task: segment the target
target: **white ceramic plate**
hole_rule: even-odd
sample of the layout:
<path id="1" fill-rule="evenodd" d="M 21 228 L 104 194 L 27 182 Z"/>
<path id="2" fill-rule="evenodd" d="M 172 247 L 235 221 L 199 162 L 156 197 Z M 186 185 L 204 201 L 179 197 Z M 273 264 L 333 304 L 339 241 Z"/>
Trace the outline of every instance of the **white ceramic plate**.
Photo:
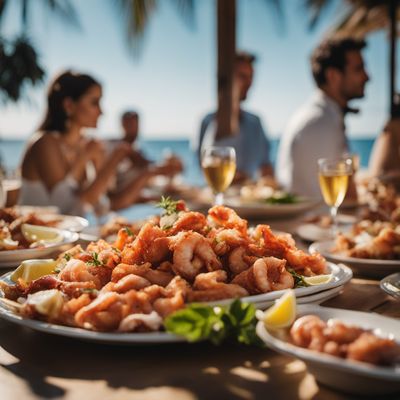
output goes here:
<path id="1" fill-rule="evenodd" d="M 306 241 L 312 242 L 319 241 L 327 241 L 332 239 L 332 230 L 329 228 L 323 228 L 315 224 L 308 223 L 310 224 L 305 224 L 299 225 L 296 231 L 297 235 L 302 239 Z M 339 230 L 344 233 L 348 232 L 351 226 L 339 226 Z"/>
<path id="2" fill-rule="evenodd" d="M 7 309 L 0 301 L 0 317 L 17 324 L 26 327 L 39 331 L 52 334 L 74 338 L 87 341 L 114 344 L 145 344 L 166 343 L 187 341 L 182 337 L 177 336 L 164 332 L 132 333 L 116 333 L 96 332 L 83 329 L 53 324 L 36 320 L 24 318 Z"/>
<path id="3" fill-rule="evenodd" d="M 45 221 L 51 221 L 55 220 L 59 221 L 54 226 L 59 229 L 69 230 L 75 232 L 80 232 L 90 224 L 85 218 L 79 216 L 75 216 L 58 214 L 58 208 L 51 206 L 47 207 L 29 206 L 14 206 L 17 212 L 24 215 L 32 213 L 36 214 L 39 218 Z"/>
<path id="4" fill-rule="evenodd" d="M 350 280 L 353 275 L 351 269 L 343 265 L 337 265 L 332 263 L 328 263 L 329 273 L 332 273 L 333 277 L 331 281 L 324 284 L 306 287 L 302 287 L 294 289 L 295 294 L 298 299 L 306 296 L 342 286 Z M 242 301 L 258 305 L 258 303 L 266 304 L 271 303 L 281 297 L 286 290 L 280 290 L 267 293 L 249 296 L 241 298 Z M 229 304 L 233 299 L 226 299 L 208 303 L 211 305 L 222 305 Z"/>
<path id="5" fill-rule="evenodd" d="M 317 252 L 324 256 L 327 259 L 335 263 L 343 263 L 351 267 L 353 271 L 361 275 L 377 278 L 381 278 L 392 273 L 400 271 L 400 260 L 388 260 L 368 259 L 364 259 L 344 256 L 336 253 L 332 253 L 331 250 L 334 246 L 334 241 L 322 241 L 313 243 L 309 248 L 310 253 Z"/>
<path id="6" fill-rule="evenodd" d="M 331 387 L 351 393 L 375 395 L 400 391 L 400 366 L 394 367 L 381 367 L 359 362 L 346 360 L 336 357 L 302 348 L 289 343 L 287 331 L 272 332 L 265 329 L 264 324 L 260 321 L 257 325 L 257 333 L 267 346 L 281 353 L 298 358 L 305 362 L 309 370 L 319 382 Z M 317 305 L 299 305 L 298 310 L 298 316 L 309 314 L 317 315 L 324 320 L 336 318 L 350 325 L 360 326 L 367 329 L 375 329 L 379 326 L 379 334 L 390 335 L 400 344 L 400 321 L 372 313 L 368 313 L 316 306 Z"/>
<path id="7" fill-rule="evenodd" d="M 385 292 L 394 297 L 400 300 L 400 273 L 395 273 L 393 274 L 388 276 L 381 280 L 380 285 L 380 286 Z"/>
<path id="8" fill-rule="evenodd" d="M 20 249 L 14 250 L 0 251 L 0 268 L 10 268 L 18 266 L 22 261 L 30 259 L 44 258 L 59 249 L 64 245 L 73 243 L 78 240 L 79 236 L 78 233 L 65 230 L 60 230 L 60 234 L 61 234 L 63 238 L 62 242 L 51 244 L 45 247 L 28 249 Z"/>
<path id="9" fill-rule="evenodd" d="M 298 202 L 291 204 L 267 204 L 260 202 L 247 202 L 243 201 L 239 198 L 231 199 L 227 198 L 225 202 L 227 206 L 232 208 L 243 218 L 251 218 L 274 217 L 286 217 L 298 215 L 316 206 L 319 201 L 305 198 L 298 201 Z"/>
<path id="10" fill-rule="evenodd" d="M 339 286 L 334 288 L 322 291 L 314 294 L 308 295 L 301 297 L 297 297 L 296 301 L 298 305 L 299 304 L 306 304 L 313 303 L 318 304 L 322 302 L 332 298 L 336 296 L 343 290 L 343 286 Z M 275 303 L 275 299 L 274 301 L 260 302 L 254 304 L 259 309 L 265 309 L 271 306 Z"/>
<path id="11" fill-rule="evenodd" d="M 126 344 L 155 343 L 162 343 L 184 341 L 185 339 L 162 332 L 146 333 L 105 333 L 88 331 L 83 329 L 63 326 L 30 319 L 23 318 L 0 303 L 0 316 L 8 320 L 27 327 L 44 332 L 86 340 L 101 342 Z M 329 268 L 334 275 L 333 280 L 327 284 L 303 288 L 295 289 L 296 296 L 300 298 L 312 294 L 329 292 L 328 296 L 333 294 L 329 289 L 340 289 L 352 276 L 351 270 L 347 267 L 330 264 Z M 241 300 L 247 302 L 254 303 L 257 308 L 261 308 L 263 305 L 270 304 L 281 296 L 284 291 L 277 291 L 275 292 L 242 298 Z M 232 299 L 205 303 L 209 305 L 221 305 L 230 304 Z M 0 277 L 0 279 L 10 284 L 10 279 L 11 271 Z M 4 295 L 0 290 L 0 296 Z"/>
<path id="12" fill-rule="evenodd" d="M 84 228 L 88 227 L 89 223 L 85 218 L 78 216 L 63 215 L 57 214 L 56 215 L 52 214 L 39 214 L 40 219 L 47 221 L 51 221 L 55 219 L 58 221 L 55 225 L 56 228 L 76 232 L 81 232 Z"/>

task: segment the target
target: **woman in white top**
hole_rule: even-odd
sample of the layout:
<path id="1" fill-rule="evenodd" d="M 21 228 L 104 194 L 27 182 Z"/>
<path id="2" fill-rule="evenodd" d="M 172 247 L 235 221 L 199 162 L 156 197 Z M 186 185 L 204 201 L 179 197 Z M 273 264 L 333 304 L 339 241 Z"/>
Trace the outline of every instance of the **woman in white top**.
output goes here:
<path id="1" fill-rule="evenodd" d="M 46 115 L 38 131 L 29 142 L 22 163 L 22 185 L 19 203 L 42 206 L 53 205 L 59 207 L 61 213 L 82 214 L 87 206 L 95 208 L 107 201 L 111 209 L 115 210 L 131 205 L 139 196 L 141 190 L 158 171 L 149 169 L 127 185 L 124 190 L 110 195 L 108 190 L 115 175 L 118 164 L 125 158 L 130 156 L 132 149 L 127 143 L 120 143 L 107 158 L 101 141 L 86 138 L 83 133 L 84 128 L 95 128 L 102 112 L 100 104 L 102 93 L 101 85 L 93 78 L 88 75 L 66 71 L 57 77 L 51 85 L 48 94 Z M 90 174 L 88 167 L 92 167 L 94 173 Z"/>

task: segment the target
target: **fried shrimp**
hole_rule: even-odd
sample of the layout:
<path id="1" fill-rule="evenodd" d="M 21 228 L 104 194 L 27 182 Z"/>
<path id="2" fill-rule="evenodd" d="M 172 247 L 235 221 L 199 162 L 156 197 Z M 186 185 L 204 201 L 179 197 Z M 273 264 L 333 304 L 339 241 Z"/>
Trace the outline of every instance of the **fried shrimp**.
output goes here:
<path id="1" fill-rule="evenodd" d="M 243 246 L 239 246 L 232 250 L 228 257 L 228 266 L 230 271 L 235 275 L 236 275 L 247 269 L 252 265 L 253 265 L 257 258 L 253 256 L 247 255 L 247 248 Z"/>
<path id="2" fill-rule="evenodd" d="M 206 226 L 207 222 L 206 217 L 202 213 L 198 212 L 188 211 L 190 212 L 180 212 L 177 220 L 173 224 L 170 228 L 166 229 L 167 233 L 171 236 L 183 231 L 189 231 L 202 232 Z"/>
<path id="3" fill-rule="evenodd" d="M 139 265 L 133 265 L 122 263 L 117 265 L 112 272 L 111 281 L 118 282 L 122 278 L 127 275 L 132 274 L 140 276 L 148 280 L 151 284 L 155 284 L 165 286 L 173 279 L 174 275 L 170 272 L 165 271 L 157 269 L 153 271 L 151 263 L 146 263 Z"/>
<path id="4" fill-rule="evenodd" d="M 348 256 L 353 257 L 362 258 L 385 259 L 395 259 L 400 257 L 400 234 L 391 228 L 383 228 L 379 233 L 372 241 L 361 245 L 357 245 L 347 251 Z"/>
<path id="5" fill-rule="evenodd" d="M 273 257 L 265 257 L 256 260 L 250 268 L 242 272 L 233 279 L 231 283 L 235 283 L 245 288 L 252 294 L 264 293 L 275 290 L 281 290 L 291 288 L 294 286 L 294 277 L 285 269 L 286 261 Z"/>
<path id="6" fill-rule="evenodd" d="M 308 348 L 312 342 L 320 341 L 323 335 L 323 331 L 326 327 L 326 323 L 319 318 L 318 316 L 314 315 L 307 315 L 297 319 L 292 326 L 290 330 L 290 334 L 293 341 L 295 345 L 302 347 Z M 315 344 L 312 346 L 315 347 Z"/>
<path id="7" fill-rule="evenodd" d="M 141 229 L 133 242 L 124 247 L 121 253 L 121 262 L 128 264 L 138 264 L 146 262 L 160 262 L 168 256 L 169 250 L 167 242 L 165 240 L 156 242 L 158 239 L 166 237 L 166 233 L 161 228 L 150 223 L 145 223 Z M 152 249 L 157 245 L 157 251 Z"/>
<path id="8" fill-rule="evenodd" d="M 245 239 L 237 229 L 227 229 L 221 228 L 223 229 L 215 229 L 210 232 L 207 237 L 212 240 L 212 246 L 215 252 L 218 256 L 222 256 L 228 253 L 231 249 L 241 245 L 247 244 L 247 239 Z"/>
<path id="9" fill-rule="evenodd" d="M 193 289 L 188 296 L 189 301 L 211 301 L 229 298 L 234 298 L 247 296 L 248 292 L 242 287 L 236 284 L 230 283 L 225 283 L 227 280 L 227 273 L 221 269 L 214 272 L 202 273 L 197 276 L 193 285 Z"/>
<path id="10" fill-rule="evenodd" d="M 299 249 L 289 249 L 285 255 L 286 260 L 287 258 L 288 263 L 295 271 L 300 272 L 304 275 L 309 276 L 323 274 L 329 273 L 328 272 L 327 264 L 325 258 L 318 253 L 312 254 L 308 254 L 303 251 Z"/>
<path id="11" fill-rule="evenodd" d="M 371 331 L 358 327 L 347 325 L 340 321 L 334 320 L 330 320 L 326 323 L 315 315 L 306 315 L 297 319 L 290 330 L 291 339 L 295 345 L 317 351 L 344 358 L 371 363 L 377 365 L 394 365 L 400 358 L 400 347 L 393 339 L 383 338 L 376 335 Z"/>
<path id="12" fill-rule="evenodd" d="M 59 275 L 59 279 L 64 281 L 75 282 L 93 282 L 98 290 L 103 286 L 102 285 L 100 278 L 90 272 L 89 273 L 89 268 L 87 264 L 80 260 L 74 259 L 70 259 L 67 263 L 64 268 Z"/>
<path id="13" fill-rule="evenodd" d="M 116 282 L 112 282 L 112 281 L 107 284 L 102 288 L 101 292 L 114 291 L 118 293 L 124 293 L 130 290 L 140 290 L 151 285 L 151 282 L 144 278 L 138 275 L 132 274 L 128 274 L 120 279 Z"/>
<path id="14" fill-rule="evenodd" d="M 221 262 L 219 261 L 208 240 L 203 236 L 196 232 L 192 232 L 182 232 L 175 236 L 173 247 L 174 252 L 173 257 L 173 263 L 172 268 L 175 273 L 189 280 L 193 280 L 198 273 L 204 268 L 209 271 L 217 270 L 222 268 Z"/>
<path id="15" fill-rule="evenodd" d="M 234 229 L 238 230 L 243 237 L 247 237 L 247 221 L 239 217 L 236 212 L 232 209 L 224 206 L 215 206 L 208 210 L 208 216 L 211 221 L 216 225 L 225 228 L 230 229 Z"/>

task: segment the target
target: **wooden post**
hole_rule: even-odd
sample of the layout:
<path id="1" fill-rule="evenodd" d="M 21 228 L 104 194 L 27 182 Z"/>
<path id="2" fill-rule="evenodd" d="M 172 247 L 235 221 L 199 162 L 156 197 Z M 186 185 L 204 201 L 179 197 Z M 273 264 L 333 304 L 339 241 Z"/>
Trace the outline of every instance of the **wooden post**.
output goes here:
<path id="1" fill-rule="evenodd" d="M 392 117 L 394 117 L 396 113 L 396 92 L 395 94 L 396 86 L 396 48 L 397 30 L 396 26 L 397 22 L 397 10 L 398 0 L 390 0 L 389 8 L 390 32 L 390 94 L 390 112 Z"/>
<path id="2" fill-rule="evenodd" d="M 218 61 L 217 74 L 217 91 L 218 101 L 216 138 L 232 135 L 233 85 L 233 78 L 235 57 L 236 41 L 236 0 L 217 0 L 217 49 L 218 53 L 217 57 Z"/>

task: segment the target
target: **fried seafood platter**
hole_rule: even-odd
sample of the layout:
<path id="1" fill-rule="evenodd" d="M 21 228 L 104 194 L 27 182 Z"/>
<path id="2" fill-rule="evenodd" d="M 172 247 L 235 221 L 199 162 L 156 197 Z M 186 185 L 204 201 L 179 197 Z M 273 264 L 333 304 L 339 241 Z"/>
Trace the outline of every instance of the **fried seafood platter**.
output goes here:
<path id="1" fill-rule="evenodd" d="M 274 235 L 268 225 L 259 225 L 249 230 L 247 220 L 240 218 L 232 209 L 222 206 L 213 206 L 206 215 L 188 210 L 182 201 L 165 200 L 161 203 L 165 210 L 162 216 L 145 223 L 137 233 L 125 227 L 119 230 L 115 242 L 109 243 L 102 239 L 91 243 L 84 249 L 78 245 L 59 255 L 53 272 L 30 281 L 14 275 L 14 284 L 0 280 L 0 288 L 8 304 L 14 305 L 19 315 L 25 318 L 44 320 L 51 323 L 103 332 L 143 332 L 163 330 L 163 319 L 192 302 L 211 302 L 246 297 L 296 287 L 302 276 L 314 276 L 328 273 L 328 267 L 324 258 L 318 254 L 311 255 L 298 249 L 290 234 Z"/>

